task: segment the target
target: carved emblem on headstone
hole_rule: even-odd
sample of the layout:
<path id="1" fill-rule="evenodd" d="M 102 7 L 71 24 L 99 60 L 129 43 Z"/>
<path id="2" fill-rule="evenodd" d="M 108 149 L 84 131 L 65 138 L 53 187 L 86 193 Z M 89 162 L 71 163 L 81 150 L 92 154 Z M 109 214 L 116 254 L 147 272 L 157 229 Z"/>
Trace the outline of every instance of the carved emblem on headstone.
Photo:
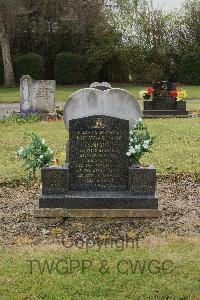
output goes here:
<path id="1" fill-rule="evenodd" d="M 103 122 L 101 118 L 97 118 L 96 123 L 96 124 L 93 128 L 99 129 L 97 128 L 101 129 L 99 128 L 103 128 L 107 125 L 103 124 Z"/>

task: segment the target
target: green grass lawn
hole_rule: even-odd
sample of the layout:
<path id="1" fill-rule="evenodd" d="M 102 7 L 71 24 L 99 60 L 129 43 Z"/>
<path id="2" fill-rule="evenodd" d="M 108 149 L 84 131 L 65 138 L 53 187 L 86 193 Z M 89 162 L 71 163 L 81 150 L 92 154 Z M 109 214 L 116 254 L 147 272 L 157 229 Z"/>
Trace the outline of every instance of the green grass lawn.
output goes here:
<path id="1" fill-rule="evenodd" d="M 0 103 L 19 103 L 20 99 L 19 87 L 15 88 L 6 88 L 0 87 Z M 74 86 L 69 86 L 63 87 L 57 86 L 56 93 L 56 101 L 66 101 L 70 96 L 72 94 L 79 89 L 84 87 L 88 87 L 88 85 L 76 85 Z M 140 86 L 136 86 L 129 84 L 115 84 L 112 86 L 123 88 L 130 92 L 132 95 L 138 99 L 139 95 L 139 92 L 145 88 L 145 87 Z M 200 98 L 200 86 L 183 86 L 185 87 L 180 87 L 187 90 L 188 96 L 189 99 L 198 98 Z"/>
<path id="2" fill-rule="evenodd" d="M 152 153 L 148 153 L 142 158 L 142 162 L 153 163 L 157 168 L 158 173 L 162 174 L 175 173 L 199 173 L 200 169 L 200 138 L 199 134 L 200 130 L 200 122 L 198 118 L 191 118 L 187 119 L 146 119 L 145 122 L 148 126 L 150 133 L 156 137 L 156 141 L 152 148 Z M 16 152 L 20 147 L 26 145 L 30 142 L 24 139 L 25 132 L 34 132 L 46 139 L 48 144 L 55 151 L 57 159 L 58 157 L 64 163 L 65 155 L 65 151 L 68 134 L 65 128 L 63 120 L 56 122 L 42 122 L 30 124 L 27 123 L 23 124 L 4 124 L 0 123 L 0 150 L 1 154 L 0 159 L 0 173 L 2 181 L 18 180 L 24 177 L 24 173 L 21 162 L 18 158 Z"/>
<path id="3" fill-rule="evenodd" d="M 86 299 L 132 299 L 157 300 L 174 299 L 174 300 L 183 299 L 200 300 L 200 244 L 199 240 L 178 240 L 174 239 L 167 242 L 163 242 L 146 244 L 142 244 L 137 248 L 133 248 L 120 251 L 116 249 L 109 250 L 102 249 L 99 253 L 95 250 L 86 252 L 82 250 L 69 251 L 63 247 L 24 248 L 4 249 L 0 249 L 0 298 L 3 300 L 23 300 L 27 299 L 36 300 L 43 299 L 47 300 Z"/>

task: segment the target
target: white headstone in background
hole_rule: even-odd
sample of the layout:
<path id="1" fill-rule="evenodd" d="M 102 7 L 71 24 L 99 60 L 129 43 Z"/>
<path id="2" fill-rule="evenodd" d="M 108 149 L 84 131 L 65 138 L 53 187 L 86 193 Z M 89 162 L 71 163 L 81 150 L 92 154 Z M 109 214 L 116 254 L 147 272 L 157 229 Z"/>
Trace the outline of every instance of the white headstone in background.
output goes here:
<path id="1" fill-rule="evenodd" d="M 135 100 L 130 93 L 125 90 L 117 88 L 113 88 L 109 89 L 103 91 L 95 88 L 86 88 L 78 91 L 73 94 L 69 99 L 65 105 L 64 112 L 64 119 L 67 130 L 69 127 L 69 120 L 76 119 L 91 116 L 101 115 L 119 118 L 121 119 L 128 120 L 130 129 L 132 129 L 138 119 L 141 118 L 142 114 L 140 106 L 136 99 Z"/>
<path id="2" fill-rule="evenodd" d="M 55 98 L 56 82 L 53 80 L 34 80 L 28 75 L 24 75 L 20 80 L 20 94 L 21 98 L 20 107 L 20 111 L 23 113 L 48 113 L 54 111 L 55 107 Z"/>

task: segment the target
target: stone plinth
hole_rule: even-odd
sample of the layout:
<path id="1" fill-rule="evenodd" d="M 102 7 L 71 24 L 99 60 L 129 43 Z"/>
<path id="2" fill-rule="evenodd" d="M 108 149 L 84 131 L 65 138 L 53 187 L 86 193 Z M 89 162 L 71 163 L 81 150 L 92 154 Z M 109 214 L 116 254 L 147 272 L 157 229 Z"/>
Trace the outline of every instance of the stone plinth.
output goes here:
<path id="1" fill-rule="evenodd" d="M 145 168 L 137 168 L 129 167 L 129 176 L 127 184 L 128 187 L 126 191 L 91 191 L 81 190 L 71 191 L 69 188 L 69 177 L 70 177 L 67 166 L 65 167 L 55 167 L 43 168 L 42 173 L 42 194 L 40 198 L 39 205 L 40 208 L 63 208 L 71 210 L 76 209 L 88 210 L 97 209 L 156 209 L 158 208 L 158 200 L 155 194 L 156 182 L 156 169 L 152 166 Z"/>
<path id="2" fill-rule="evenodd" d="M 50 195 L 54 194 L 61 195 L 65 195 L 69 190 L 69 172 L 68 165 L 64 166 L 66 167 L 43 167 L 41 171 L 42 187 L 42 195 Z"/>

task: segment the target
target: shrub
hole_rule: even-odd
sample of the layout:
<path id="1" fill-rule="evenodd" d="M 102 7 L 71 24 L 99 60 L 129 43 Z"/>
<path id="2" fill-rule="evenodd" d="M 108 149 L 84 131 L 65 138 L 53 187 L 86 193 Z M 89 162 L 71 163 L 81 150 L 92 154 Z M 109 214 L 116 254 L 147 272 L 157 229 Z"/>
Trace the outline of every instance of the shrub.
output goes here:
<path id="1" fill-rule="evenodd" d="M 38 170 L 45 166 L 47 166 L 50 164 L 52 164 L 54 152 L 47 145 L 45 140 L 33 133 L 30 136 L 32 140 L 30 144 L 25 148 L 20 148 L 18 152 L 18 155 L 23 162 L 24 168 L 25 166 L 26 171 L 28 171 L 28 178 L 27 178 L 29 182 L 35 178 L 36 172 Z"/>
<path id="2" fill-rule="evenodd" d="M 55 68 L 55 80 L 60 84 L 67 84 L 76 83 L 80 82 L 82 78 L 81 69 L 81 56 L 79 55 L 68 52 L 64 52 L 62 53 L 58 53 L 56 57 Z"/>
<path id="3" fill-rule="evenodd" d="M 180 62 L 179 71 L 178 80 L 183 83 L 198 85 L 200 82 L 200 51 L 196 51 L 194 52 L 186 53 L 182 58 Z"/>
<path id="4" fill-rule="evenodd" d="M 130 163 L 135 164 L 140 164 L 140 162 L 139 162 L 142 155 L 146 152 L 150 152 L 150 148 L 154 141 L 154 138 L 150 136 L 146 126 L 142 123 L 142 119 L 139 119 L 137 123 L 133 129 L 130 133 L 129 146 L 128 152 L 126 154 L 129 158 Z"/>
<path id="5" fill-rule="evenodd" d="M 144 79 L 145 83 L 150 84 L 148 83 L 158 82 L 164 80 L 164 73 L 161 66 L 157 64 L 152 63 L 152 64 L 147 65 L 145 70 L 144 71 Z"/>
<path id="6" fill-rule="evenodd" d="M 45 71 L 44 66 L 44 62 L 43 58 L 39 55 L 34 53 L 28 53 L 28 54 L 16 57 L 14 61 L 14 69 L 16 80 L 19 81 L 20 77 L 22 77 L 24 75 L 30 75 L 34 80 L 44 79 L 44 75 Z"/>
<path id="7" fill-rule="evenodd" d="M 84 67 L 83 72 L 83 76 L 84 82 L 88 82 L 89 83 L 97 81 L 101 80 L 99 78 L 99 73 L 101 69 L 101 64 L 96 62 L 92 63 L 87 61 L 87 58 L 86 58 Z"/>
<path id="8" fill-rule="evenodd" d="M 147 61 L 147 54 L 145 50 L 141 47 L 137 47 L 135 46 L 128 50 L 127 53 L 129 64 L 129 70 L 131 81 L 135 84 L 145 83 L 144 72 L 144 71 L 146 68 L 148 62 Z"/>
<path id="9" fill-rule="evenodd" d="M 108 81 L 113 82 L 128 82 L 129 80 L 129 72 L 127 62 L 123 58 L 119 56 L 120 57 L 114 57 L 110 62 L 108 65 Z"/>

